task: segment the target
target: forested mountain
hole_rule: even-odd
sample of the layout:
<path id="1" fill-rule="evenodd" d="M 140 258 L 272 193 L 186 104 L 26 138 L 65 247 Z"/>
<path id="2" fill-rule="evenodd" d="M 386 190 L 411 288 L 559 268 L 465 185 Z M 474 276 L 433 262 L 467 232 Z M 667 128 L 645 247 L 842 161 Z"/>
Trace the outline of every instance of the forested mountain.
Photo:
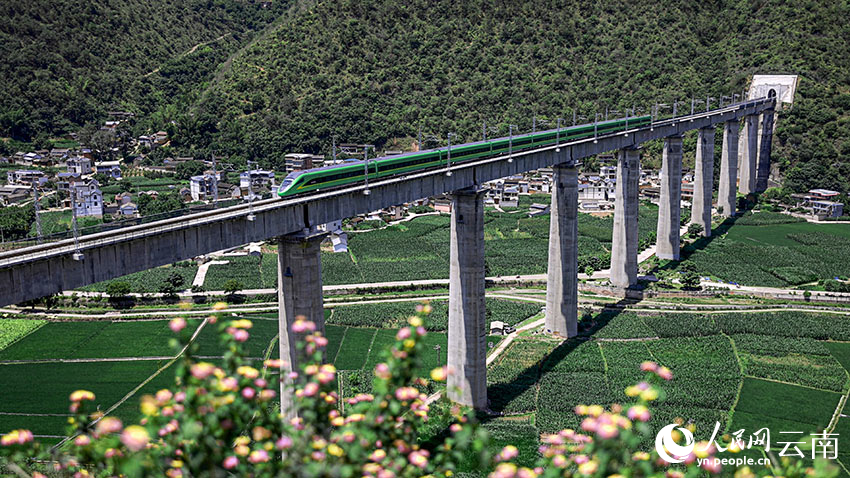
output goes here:
<path id="1" fill-rule="evenodd" d="M 217 147 L 226 152 L 277 163 L 287 150 L 328 150 L 332 133 L 345 141 L 381 143 L 392 137 L 416 136 L 418 127 L 441 138 L 454 131 L 465 141 L 480 138 L 482 120 L 499 125 L 504 135 L 510 122 L 530 131 L 533 116 L 571 118 L 573 106 L 591 119 L 596 111 L 651 105 L 656 98 L 669 104 L 672 100 L 740 92 L 753 73 L 795 73 L 801 75 L 798 102 L 787 118 L 780 119 L 776 152 L 796 190 L 813 185 L 848 190 L 850 174 L 850 94 L 850 56 L 846 47 L 850 44 L 850 5 L 845 1 L 650 1 L 612 0 L 593 2 L 554 0 L 507 1 L 503 0 L 383 0 L 377 1 L 340 0 L 321 2 L 291 25 L 279 29 L 234 59 L 231 71 L 202 99 L 197 110 L 208 129 L 188 132 L 187 143 L 201 143 L 213 133 Z"/>
<path id="2" fill-rule="evenodd" d="M 144 80 L 143 74 L 197 43 L 226 35 L 227 52 L 280 11 L 251 10 L 252 5 L 234 0 L 199 1 L 156 0 L 163 8 L 151 9 L 137 0 L 128 0 L 115 7 L 122 14 L 107 14 L 106 0 L 92 0 L 80 6 L 68 4 L 63 14 L 33 5 L 4 7 L 2 55 L 16 60 L 1 66 L 14 85 L 0 92 L 3 132 L 20 123 L 31 128 L 80 124 L 109 108 L 125 105 L 150 114 L 141 121 L 152 128 L 169 128 L 174 148 L 190 151 L 214 151 L 233 160 L 257 159 L 265 166 L 282 167 L 283 154 L 292 150 L 329 152 L 332 134 L 341 142 L 367 142 L 380 145 L 393 138 L 417 136 L 417 129 L 443 139 L 452 131 L 463 141 L 479 139 L 483 119 L 506 135 L 508 123 L 530 131 L 533 116 L 553 122 L 558 115 L 571 121 L 573 109 L 591 120 L 597 111 L 649 107 L 656 99 L 662 102 L 741 92 L 753 73 L 788 73 L 801 75 L 796 105 L 779 120 L 774 157 L 782 165 L 789 186 L 796 191 L 813 186 L 850 190 L 850 26 L 849 1 L 756 0 L 658 1 L 613 0 L 586 2 L 571 0 L 327 0 L 309 3 L 248 43 L 223 66 L 217 63 L 228 57 L 214 47 L 208 60 L 184 65 L 177 59 L 174 74 Z M 16 18 L 40 25 L 62 24 L 65 42 L 26 42 L 34 30 Z M 16 111 L 32 111 L 36 120 L 17 121 Z M 86 21 L 61 24 L 62 15 Z M 37 38 L 56 39 L 41 29 Z"/>
<path id="3" fill-rule="evenodd" d="M 80 2 L 68 0 L 30 0 L 0 2 L 0 78 L 4 79 L 0 93 L 0 135 L 28 141 L 37 136 L 72 131 L 89 121 L 102 121 L 108 110 L 126 110 L 147 115 L 173 103 L 211 77 L 212 72 L 255 33 L 281 15 L 286 9 L 287 0 L 275 0 L 264 7 L 258 0 L 88 0 Z"/>

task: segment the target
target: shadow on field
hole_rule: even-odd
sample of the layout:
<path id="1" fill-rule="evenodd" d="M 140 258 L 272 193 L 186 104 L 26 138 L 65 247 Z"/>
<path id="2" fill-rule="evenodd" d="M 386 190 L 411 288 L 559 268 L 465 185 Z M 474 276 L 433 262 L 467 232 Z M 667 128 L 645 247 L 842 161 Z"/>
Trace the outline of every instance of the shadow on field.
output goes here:
<path id="1" fill-rule="evenodd" d="M 506 406 L 536 385 L 542 376 L 551 371 L 560 363 L 565 360 L 569 360 L 569 355 L 580 345 L 588 340 L 595 334 L 606 326 L 616 317 L 625 311 L 625 306 L 637 304 L 639 300 L 624 298 L 615 303 L 604 307 L 602 311 L 594 317 L 588 316 L 580 318 L 577 336 L 563 341 L 553 351 L 519 373 L 515 379 L 509 382 L 492 384 L 488 386 L 488 396 L 493 415 L 479 417 L 484 422 L 501 416 Z"/>
<path id="2" fill-rule="evenodd" d="M 722 223 L 712 230 L 712 235 L 708 237 L 701 237 L 692 243 L 681 249 L 680 257 L 680 261 L 668 261 L 662 266 L 657 266 L 647 273 L 652 274 L 658 271 L 663 270 L 676 270 L 681 263 L 689 259 L 692 254 L 699 250 L 703 250 L 713 241 L 719 237 L 725 235 L 734 224 L 738 220 L 739 216 L 729 218 L 725 219 Z"/>

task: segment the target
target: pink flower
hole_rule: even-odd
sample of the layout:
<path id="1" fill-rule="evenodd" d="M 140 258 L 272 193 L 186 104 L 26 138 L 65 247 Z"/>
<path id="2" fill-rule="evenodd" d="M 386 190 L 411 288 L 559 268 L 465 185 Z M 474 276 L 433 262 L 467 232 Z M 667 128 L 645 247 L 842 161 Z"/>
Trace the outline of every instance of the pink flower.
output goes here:
<path id="1" fill-rule="evenodd" d="M 425 451 L 415 451 L 410 453 L 408 457 L 409 462 L 413 465 L 420 468 L 424 468 L 427 466 L 428 462 L 427 456 Z"/>
<path id="2" fill-rule="evenodd" d="M 600 438 L 607 439 L 615 438 L 619 433 L 618 427 L 615 425 L 610 423 L 606 423 L 599 426 L 596 433 Z"/>
<path id="3" fill-rule="evenodd" d="M 410 337 L 411 336 L 411 332 L 410 328 L 406 327 L 404 327 L 398 331 L 396 336 L 397 340 L 404 340 Z"/>
<path id="4" fill-rule="evenodd" d="M 123 426 L 121 420 L 117 418 L 113 417 L 106 417 L 99 421 L 96 428 L 96 434 L 99 436 L 112 433 L 117 433 L 121 431 Z"/>
<path id="5" fill-rule="evenodd" d="M 292 326 L 292 331 L 296 333 L 304 333 L 311 332 L 315 331 L 316 326 L 313 322 L 302 319 L 297 319 Z"/>
<path id="6" fill-rule="evenodd" d="M 701 465 L 705 470 L 711 473 L 715 474 L 720 473 L 722 467 L 719 459 L 713 458 L 715 459 L 708 459 L 703 461 Z"/>
<path id="7" fill-rule="evenodd" d="M 645 361 L 640 364 L 640 370 L 646 372 L 655 372 L 658 368 L 658 364 L 654 362 L 650 361 Z"/>
<path id="8" fill-rule="evenodd" d="M 283 436 L 279 439 L 278 439 L 275 445 L 277 450 L 284 450 L 290 448 L 293 444 L 293 440 L 288 436 Z"/>
<path id="9" fill-rule="evenodd" d="M 517 457 L 519 453 L 517 447 L 510 445 L 505 446 L 497 456 L 498 461 L 508 461 L 513 459 Z"/>
<path id="10" fill-rule="evenodd" d="M 205 362 L 198 362 L 200 363 L 193 364 L 190 369 L 192 376 L 200 380 L 206 379 L 208 377 L 215 371 L 215 367 L 213 364 Z"/>
<path id="11" fill-rule="evenodd" d="M 146 429 L 137 425 L 131 425 L 125 429 L 121 436 L 121 441 L 126 447 L 132 451 L 138 451 L 146 447 L 150 439 L 150 437 Z"/>
<path id="12" fill-rule="evenodd" d="M 178 333 L 188 325 L 185 319 L 181 317 L 173 319 L 169 322 L 169 327 L 174 333 Z"/>
<path id="13" fill-rule="evenodd" d="M 91 439 L 88 435 L 82 434 L 84 435 L 80 435 L 74 440 L 74 444 L 79 447 L 87 446 L 91 443 Z"/>
<path id="14" fill-rule="evenodd" d="M 314 382 L 308 382 L 303 389 L 303 395 L 309 397 L 314 396 L 318 393 L 319 389 L 319 385 Z"/>
<path id="15" fill-rule="evenodd" d="M 375 375 L 379 378 L 384 379 L 388 379 L 391 374 L 388 365 L 385 363 L 378 363 L 375 368 Z"/>
<path id="16" fill-rule="evenodd" d="M 236 329 L 232 335 L 237 342 L 244 342 L 248 340 L 249 336 L 249 334 L 247 330 L 241 329 Z"/>
<path id="17" fill-rule="evenodd" d="M 227 457 L 226 457 L 224 461 L 222 466 L 226 469 L 232 469 L 234 468 L 238 465 L 239 461 L 237 457 L 232 455 Z"/>
<path id="18" fill-rule="evenodd" d="M 256 392 L 253 388 L 247 387 L 246 387 L 242 389 L 241 394 L 246 400 L 250 400 L 254 398 L 256 396 Z"/>
<path id="19" fill-rule="evenodd" d="M 649 421 L 650 417 L 650 413 L 649 409 L 645 406 L 641 405 L 637 405 L 630 408 L 627 413 L 628 418 L 632 420 L 637 420 L 643 422 Z"/>
<path id="20" fill-rule="evenodd" d="M 266 450 L 260 449 L 261 450 L 256 450 L 250 453 L 248 461 L 255 464 L 260 463 L 268 462 L 270 458 Z"/>
<path id="21" fill-rule="evenodd" d="M 673 376 L 672 372 L 669 368 L 665 367 L 660 367 L 656 372 L 659 377 L 663 379 L 668 381 L 672 380 Z"/>

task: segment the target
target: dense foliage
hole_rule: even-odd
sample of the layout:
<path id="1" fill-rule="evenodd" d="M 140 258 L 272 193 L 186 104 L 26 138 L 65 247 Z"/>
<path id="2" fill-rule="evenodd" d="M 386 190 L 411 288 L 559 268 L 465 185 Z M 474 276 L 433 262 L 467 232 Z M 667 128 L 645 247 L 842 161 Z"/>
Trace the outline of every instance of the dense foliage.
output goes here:
<path id="1" fill-rule="evenodd" d="M 786 174 L 786 184 L 793 192 L 819 186 L 846 192 L 850 175 L 850 92 L 850 58 L 845 54 L 850 10 L 846 2 L 758 1 L 668 2 L 660 12 L 655 4 L 619 1 L 602 3 L 535 1 L 530 2 L 389 0 L 375 2 L 339 1 L 306 2 L 262 35 L 254 34 L 283 13 L 290 2 L 272 2 L 270 7 L 232 0 L 179 2 L 159 0 L 153 5 L 135 0 L 118 4 L 98 0 L 81 9 L 72 2 L 13 2 L 5 6 L 0 27 L 0 71 L 8 83 L 0 95 L 0 134 L 21 139 L 70 130 L 92 120 L 103 120 L 108 109 L 128 109 L 140 114 L 134 133 L 167 129 L 174 151 L 205 155 L 215 149 L 234 160 L 255 159 L 263 166 L 282 169 L 284 153 L 295 150 L 330 152 L 331 140 L 388 144 L 401 137 L 416 137 L 421 125 L 425 137 L 444 138 L 450 131 L 466 142 L 480 137 L 482 120 L 506 135 L 509 122 L 529 131 L 534 115 L 552 124 L 557 116 L 571 119 L 573 111 L 590 119 L 597 112 L 639 107 L 645 112 L 656 99 L 665 102 L 740 92 L 754 73 L 788 73 L 801 75 L 795 107 L 778 120 L 774 157 Z M 647 145 L 646 155 L 653 159 L 661 153 L 658 145 Z"/>
<path id="2" fill-rule="evenodd" d="M 574 109 L 588 118 L 608 107 L 622 111 L 635 105 L 645 110 L 657 99 L 666 102 L 742 91 L 752 73 L 789 73 L 801 75 L 796 107 L 779 119 L 774 156 L 787 172 L 789 186 L 796 191 L 816 186 L 846 191 L 850 174 L 850 123 L 847 118 L 850 63 L 845 51 L 849 27 L 841 19 L 850 15 L 847 3 L 761 1 L 757 2 L 668 2 L 660 12 L 655 4 L 619 1 L 602 3 L 534 1 L 526 2 L 382 1 L 365 5 L 357 1 L 320 2 L 292 25 L 280 28 L 233 59 L 233 67 L 200 103 L 199 113 L 209 126 L 206 132 L 222 150 L 277 166 L 289 150 L 329 151 L 332 134 L 348 141 L 382 144 L 396 137 L 416 137 L 418 129 L 444 139 L 447 132 L 456 132 L 465 142 L 480 138 L 482 120 L 506 133 L 508 122 L 530 131 L 534 115 L 552 121 L 558 116 L 570 118 Z M 658 155 L 658 148 L 648 148 L 650 155 Z"/>
<path id="3" fill-rule="evenodd" d="M 82 4 L 70 1 L 5 2 L 0 9 L 0 75 L 4 80 L 4 87 L 0 93 L 0 135 L 26 141 L 51 134 L 75 131 L 85 123 L 104 121 L 108 111 L 125 110 L 144 115 L 140 122 L 157 128 L 164 127 L 175 102 L 203 86 L 221 64 L 243 44 L 286 10 L 288 1 L 274 1 L 265 9 L 259 2 L 190 0 L 186 2 L 173 0 L 139 1 L 92 0 Z"/>

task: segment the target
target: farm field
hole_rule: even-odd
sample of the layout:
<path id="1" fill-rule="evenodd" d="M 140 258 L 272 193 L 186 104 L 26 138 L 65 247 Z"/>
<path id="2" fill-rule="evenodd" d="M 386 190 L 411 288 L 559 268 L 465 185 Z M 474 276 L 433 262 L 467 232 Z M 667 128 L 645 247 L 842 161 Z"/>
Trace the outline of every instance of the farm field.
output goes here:
<path id="1" fill-rule="evenodd" d="M 197 272 L 198 266 L 192 261 L 184 261 L 175 265 L 171 265 L 145 270 L 110 280 L 96 283 L 80 288 L 80 290 L 102 292 L 106 292 L 108 285 L 112 282 L 116 282 L 120 281 L 129 283 L 131 287 L 131 292 L 148 293 L 159 292 L 165 281 L 174 271 L 178 272 L 183 279 L 184 284 L 182 287 L 186 289 L 190 288 L 193 280 Z"/>
<path id="2" fill-rule="evenodd" d="M 717 421 L 726 432 L 745 428 L 747 435 L 762 427 L 770 427 L 775 436 L 780 431 L 816 432 L 829 426 L 841 396 L 848 393 L 848 372 L 850 364 L 850 316 L 783 311 L 771 313 L 637 315 L 633 313 L 602 313 L 594 316 L 586 334 L 563 342 L 540 336 L 518 338 L 488 370 L 488 392 L 493 410 L 518 419 L 516 423 L 499 419 L 499 430 L 517 426 L 517 433 L 523 435 L 530 421 L 538 433 L 550 433 L 566 428 L 577 428 L 581 423 L 572 411 L 577 404 L 629 403 L 624 388 L 643 379 L 638 367 L 642 361 L 653 360 L 672 369 L 675 379 L 662 384 L 667 396 L 652 407 L 653 419 L 650 423 L 657 429 L 679 418 L 696 426 L 695 440 L 708 440 Z M 537 446 L 536 441 L 530 441 L 520 455 L 533 453 Z M 849 422 L 839 425 L 850 429 Z"/>
<path id="3" fill-rule="evenodd" d="M 382 229 L 349 233 L 349 253 L 322 253 L 323 282 L 328 285 L 339 284 L 448 278 L 449 236 L 450 220 L 448 215 L 432 215 L 418 218 Z M 485 214 L 485 267 L 487 276 L 537 274 L 546 272 L 548 248 L 549 215 L 527 217 L 528 204 L 514 210 L 503 212 L 488 210 Z M 274 288 L 277 280 L 277 261 L 275 253 L 267 253 L 261 258 L 226 258 L 229 264 L 211 266 L 204 287 L 208 290 L 220 290 L 227 278 L 236 278 L 247 288 Z M 579 270 L 592 263 L 597 270 L 608 268 L 613 221 L 611 217 L 601 218 L 579 213 Z M 654 241 L 657 218 L 657 206 L 641 204 L 639 226 L 641 239 L 649 243 Z M 542 202 L 548 202 L 548 195 L 534 198 Z"/>
<path id="4" fill-rule="evenodd" d="M 683 249 L 683 258 L 694 263 L 701 275 L 716 277 L 724 281 L 756 286 L 792 287 L 824 279 L 850 276 L 850 261 L 842 261 L 835 258 L 850 256 L 850 228 L 845 224 L 812 224 L 784 214 L 762 212 L 744 216 L 736 220 L 733 226 L 723 225 L 716 229 L 714 237 L 703 239 Z"/>
<path id="5" fill-rule="evenodd" d="M 140 396 L 173 385 L 173 358 L 177 351 L 169 343 L 173 335 L 166 320 L 124 321 L 50 322 L 4 319 L 0 323 L 0 384 L 0 434 L 16 428 L 30 428 L 45 441 L 56 443 L 64 433 L 67 417 L 68 396 L 73 390 L 86 389 L 96 393 L 96 406 L 105 412 L 115 407 L 114 414 L 126 422 L 137 419 Z M 333 324 L 333 312 L 350 318 L 365 315 L 388 314 L 391 309 L 382 304 L 365 304 L 349 312 L 342 305 L 327 311 L 328 361 L 338 366 L 343 384 L 350 384 L 352 376 L 366 387 L 371 387 L 371 370 L 383 358 L 382 351 L 394 341 L 396 330 Z M 277 343 L 278 325 L 276 314 L 255 314 L 245 316 L 254 322 L 249 340 L 244 344 L 247 356 L 257 360 L 279 354 Z M 214 362 L 225 352 L 218 343 L 221 324 L 207 323 L 197 334 L 193 347 L 195 355 Z M 539 311 L 539 305 L 491 299 L 488 304 L 499 319 L 516 323 Z M 426 352 L 422 358 L 422 371 L 426 372 L 446 362 L 447 338 L 445 332 L 432 332 L 426 338 Z M 405 303 L 398 319 L 409 317 L 415 304 Z M 197 329 L 203 322 L 199 319 L 189 319 L 189 328 Z M 501 337 L 489 337 L 489 341 L 495 345 Z M 507 316 L 511 313 L 518 314 L 514 320 Z"/>

